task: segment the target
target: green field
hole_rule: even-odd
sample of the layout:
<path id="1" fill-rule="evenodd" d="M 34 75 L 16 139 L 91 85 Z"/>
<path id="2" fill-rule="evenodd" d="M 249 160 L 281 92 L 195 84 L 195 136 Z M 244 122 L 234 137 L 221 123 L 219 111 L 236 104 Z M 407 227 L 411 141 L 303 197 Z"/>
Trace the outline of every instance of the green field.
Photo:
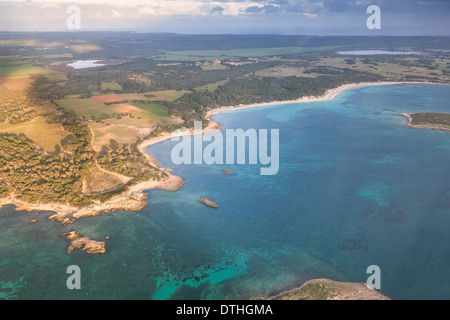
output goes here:
<path id="1" fill-rule="evenodd" d="M 61 146 L 61 140 L 65 138 L 69 133 L 63 130 L 62 130 L 60 124 L 47 124 L 44 117 L 37 117 L 31 121 L 23 123 L 14 124 L 0 123 L 0 133 L 13 133 L 18 134 L 23 133 L 30 139 L 39 147 L 43 149 L 48 152 L 52 152 L 55 151 L 55 146 L 57 145 Z"/>
<path id="2" fill-rule="evenodd" d="M 31 74 L 58 74 L 60 73 L 50 70 L 39 67 L 33 66 L 29 64 L 21 64 L 23 65 L 13 66 L 1 66 L 0 69 L 0 77 L 2 76 L 15 77 L 27 76 Z"/>
<path id="3" fill-rule="evenodd" d="M 218 50 L 209 50 L 187 51 L 172 51 L 167 53 L 166 56 L 156 58 L 157 60 L 178 61 L 187 61 L 210 60 L 218 59 L 226 60 L 233 57 L 256 57 L 271 56 L 288 53 L 301 53 L 310 50 L 310 47 L 309 49 L 301 47 L 279 47 L 277 48 L 258 48 L 240 49 Z"/>
<path id="4" fill-rule="evenodd" d="M 226 84 L 231 80 L 224 80 L 218 82 L 212 83 L 205 85 L 197 87 L 193 90 L 197 91 L 205 91 L 214 92 L 217 88 Z"/>
<path id="5" fill-rule="evenodd" d="M 65 74 L 49 74 L 51 75 L 46 75 L 46 77 L 49 81 L 56 82 L 64 82 L 69 80 Z"/>
<path id="6" fill-rule="evenodd" d="M 0 61 L 12 61 L 25 60 L 38 58 L 43 59 L 72 59 L 73 55 L 70 53 L 62 53 L 60 54 L 46 54 L 38 55 L 26 56 L 12 55 L 4 56 L 0 56 Z"/>
<path id="7" fill-rule="evenodd" d="M 136 103 L 132 104 L 127 103 L 107 105 L 87 99 L 64 99 L 57 101 L 58 105 L 68 111 L 72 111 L 81 117 L 92 118 L 102 118 L 109 117 L 121 114 L 131 114 L 134 116 L 142 119 L 153 120 L 161 118 L 166 118 L 170 117 L 167 109 L 164 105 L 158 104 L 140 104 Z M 129 109 L 129 106 L 135 107 L 135 109 Z"/>
<path id="8" fill-rule="evenodd" d="M 449 60 L 443 61 L 438 60 L 440 59 L 436 59 L 434 64 L 433 65 L 437 67 L 439 70 L 444 71 L 449 71 L 450 69 Z"/>
<path id="9" fill-rule="evenodd" d="M 163 105 L 159 104 L 131 104 L 134 106 L 151 113 L 153 115 L 152 119 L 161 118 L 166 118 L 170 117 L 170 116 L 167 109 L 168 108 Z"/>
<path id="10" fill-rule="evenodd" d="M 181 97 L 187 93 L 192 93 L 188 90 L 163 90 L 161 91 L 155 91 L 144 93 L 117 94 L 117 96 L 125 100 L 141 100 L 162 101 L 166 101 L 171 102 Z"/>
<path id="11" fill-rule="evenodd" d="M 21 41 L 3 40 L 0 41 L 0 46 L 7 47 L 27 47 L 38 46 L 42 46 L 42 44 L 40 44 L 36 41 L 32 40 Z"/>
<path id="12" fill-rule="evenodd" d="M 201 65 L 202 70 L 207 71 L 221 70 L 225 70 L 229 68 L 228 67 L 220 64 L 221 65 Z"/>
<path id="13" fill-rule="evenodd" d="M 101 85 L 101 89 L 105 91 L 106 90 L 117 91 L 121 91 L 123 89 L 122 87 L 119 83 L 115 82 L 102 82 Z"/>
<path id="14" fill-rule="evenodd" d="M 116 114 L 112 111 L 112 107 L 93 101 L 89 99 L 64 99 L 57 101 L 58 105 L 68 111 L 72 111 L 81 117 L 85 117 L 90 118 L 90 117 L 97 118 L 101 118 L 106 116 Z"/>

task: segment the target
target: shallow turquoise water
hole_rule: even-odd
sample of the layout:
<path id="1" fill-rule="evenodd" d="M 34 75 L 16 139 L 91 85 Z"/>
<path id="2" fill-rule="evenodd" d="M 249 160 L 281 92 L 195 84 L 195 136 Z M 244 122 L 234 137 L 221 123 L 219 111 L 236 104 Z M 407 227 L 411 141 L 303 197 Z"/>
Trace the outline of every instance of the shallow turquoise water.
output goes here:
<path id="1" fill-rule="evenodd" d="M 346 91 L 331 101 L 302 104 L 291 104 L 240 110 L 219 114 L 214 119 L 224 124 L 223 130 L 230 128 L 280 129 L 280 170 L 276 176 L 260 176 L 260 165 L 172 165 L 169 154 L 176 142 L 164 141 L 149 149 L 163 166 L 174 168 L 174 173 L 185 177 L 187 183 L 177 192 L 149 190 L 150 204 L 139 213 L 117 212 L 80 220 L 66 227 L 45 220 L 51 213 L 20 213 L 9 206 L 0 210 L 0 243 L 0 299 L 244 299 L 271 295 L 314 278 L 328 278 L 344 281 L 366 282 L 366 267 L 377 264 L 382 270 L 382 292 L 395 299 L 450 299 L 450 293 L 450 164 L 450 133 L 405 127 L 406 119 L 397 114 L 404 112 L 449 112 L 450 87 L 438 85 L 395 85 L 358 88 Z M 80 251 L 65 253 L 67 244 L 61 234 L 74 229 L 98 241 L 109 235 L 107 253 L 100 256 L 90 256 Z M 72 292 L 66 288 L 66 268 L 74 263 L 82 269 L 82 290 Z M 217 202 L 221 208 L 216 210 L 199 203 L 200 197 L 207 197 Z M 234 174 L 224 175 L 222 169 L 232 170 Z M 38 224 L 29 225 L 31 218 L 37 218 Z"/>

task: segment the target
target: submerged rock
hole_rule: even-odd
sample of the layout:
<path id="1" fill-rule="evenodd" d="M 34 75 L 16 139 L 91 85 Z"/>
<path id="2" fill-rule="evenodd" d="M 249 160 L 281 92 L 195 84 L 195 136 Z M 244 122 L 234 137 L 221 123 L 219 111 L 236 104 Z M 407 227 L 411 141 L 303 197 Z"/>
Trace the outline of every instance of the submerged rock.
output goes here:
<path id="1" fill-rule="evenodd" d="M 77 231 L 71 231 L 62 235 L 67 237 L 65 238 L 70 241 L 69 247 L 66 249 L 69 254 L 75 249 L 79 249 L 83 247 L 83 251 L 87 252 L 89 254 L 102 254 L 106 252 L 105 246 L 105 242 L 99 242 L 86 237 L 81 237 Z"/>
<path id="2" fill-rule="evenodd" d="M 224 171 L 222 172 L 228 175 L 234 173 L 232 171 L 225 169 L 221 170 Z"/>
<path id="3" fill-rule="evenodd" d="M 200 199 L 200 203 L 201 202 L 208 206 L 215 208 L 219 208 L 219 206 L 214 202 L 207 198 L 204 197 Z"/>

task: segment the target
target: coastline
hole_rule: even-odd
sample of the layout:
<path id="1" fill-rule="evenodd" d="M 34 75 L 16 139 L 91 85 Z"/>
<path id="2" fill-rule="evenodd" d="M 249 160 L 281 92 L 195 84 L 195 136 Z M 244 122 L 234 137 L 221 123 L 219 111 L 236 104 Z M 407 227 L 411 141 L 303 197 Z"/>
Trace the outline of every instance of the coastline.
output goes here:
<path id="1" fill-rule="evenodd" d="M 430 130 L 445 131 L 450 131 L 450 128 L 431 125 L 425 125 L 427 124 L 421 125 L 413 125 L 412 122 L 413 119 L 409 113 L 402 113 L 398 114 L 408 119 L 408 123 L 405 125 L 412 128 L 426 129 Z"/>
<path id="2" fill-rule="evenodd" d="M 326 91 L 324 95 L 318 97 L 314 96 L 309 96 L 294 100 L 277 101 L 258 103 L 246 105 L 230 106 L 220 107 L 209 110 L 205 118 L 209 119 L 213 116 L 226 111 L 245 109 L 249 108 L 269 106 L 283 104 L 289 104 L 304 103 L 324 101 L 332 100 L 336 98 L 339 94 L 347 90 L 360 87 L 373 86 L 385 85 L 408 84 L 433 84 L 448 85 L 446 84 L 437 83 L 429 82 L 405 82 L 386 81 L 382 82 L 370 82 L 354 83 L 342 85 L 336 88 L 330 89 Z"/>
<path id="3" fill-rule="evenodd" d="M 0 200 L 0 207 L 7 205 L 16 205 L 15 211 L 50 211 L 56 213 L 48 218 L 50 220 L 55 220 L 66 225 L 84 217 L 96 216 L 102 212 L 109 212 L 117 210 L 132 211 L 139 211 L 147 205 L 147 195 L 144 191 L 157 188 L 169 191 L 175 191 L 182 187 L 185 182 L 184 178 L 171 174 L 171 169 L 160 167 L 156 158 L 145 151 L 148 147 L 171 138 L 200 134 L 211 134 L 221 129 L 222 124 L 210 119 L 215 115 L 227 111 L 283 104 L 304 103 L 332 100 L 339 94 L 347 90 L 359 87 L 384 85 L 405 84 L 440 84 L 442 83 L 422 82 L 366 82 L 347 84 L 326 91 L 324 95 L 318 97 L 314 96 L 303 97 L 295 100 L 277 101 L 262 103 L 257 103 L 248 105 L 228 106 L 220 107 L 209 110 L 205 117 L 209 122 L 208 126 L 204 128 L 201 132 L 196 132 L 192 129 L 187 129 L 177 132 L 165 132 L 158 136 L 142 141 L 138 146 L 139 151 L 146 157 L 148 163 L 166 173 L 169 177 L 162 181 L 148 180 L 129 187 L 127 191 L 105 202 L 96 201 L 89 206 L 81 208 L 63 204 L 53 203 L 28 203 L 15 198 L 13 194 Z"/>

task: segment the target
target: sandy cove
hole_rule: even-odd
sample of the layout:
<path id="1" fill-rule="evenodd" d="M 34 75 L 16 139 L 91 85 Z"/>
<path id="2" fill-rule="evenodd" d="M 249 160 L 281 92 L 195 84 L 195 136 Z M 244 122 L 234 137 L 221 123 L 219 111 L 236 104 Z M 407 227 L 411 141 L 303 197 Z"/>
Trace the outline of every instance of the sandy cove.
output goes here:
<path id="1" fill-rule="evenodd" d="M 207 114 L 206 118 L 209 119 L 213 116 L 222 112 L 249 108 L 269 106 L 283 104 L 307 103 L 312 102 L 325 101 L 334 99 L 339 94 L 346 90 L 359 87 L 372 86 L 384 85 L 403 84 L 437 84 L 446 85 L 441 83 L 423 82 L 365 82 L 363 83 L 357 83 L 347 84 L 340 86 L 336 88 L 327 90 L 325 94 L 319 97 L 313 96 L 309 96 L 294 100 L 277 101 L 251 104 L 247 105 L 229 106 L 215 108 L 210 110 Z"/>
<path id="2" fill-rule="evenodd" d="M 161 168 L 155 158 L 145 151 L 150 146 L 171 138 L 198 134 L 200 133 L 191 129 L 172 133 L 166 132 L 158 136 L 142 141 L 137 147 L 151 165 L 157 167 L 168 175 L 168 178 L 163 181 L 157 181 L 153 180 L 141 182 L 128 188 L 128 190 L 122 194 L 116 196 L 105 202 L 96 201 L 88 207 L 80 208 L 68 205 L 53 203 L 28 203 L 17 199 L 12 195 L 6 198 L 0 200 L 0 207 L 9 204 L 15 205 L 17 211 L 51 211 L 56 212 L 48 219 L 59 221 L 65 225 L 71 223 L 80 218 L 99 215 L 102 212 L 109 212 L 117 210 L 132 211 L 139 211 L 147 205 L 147 194 L 143 192 L 150 189 L 157 188 L 170 191 L 175 191 L 184 185 L 185 181 L 182 177 L 176 176 L 170 173 L 171 169 Z M 376 82 L 372 83 L 361 83 L 347 84 L 327 91 L 323 96 L 317 97 L 311 96 L 302 98 L 295 100 L 281 101 L 215 108 L 209 111 L 205 116 L 209 121 L 208 126 L 201 131 L 201 134 L 212 134 L 221 128 L 222 124 L 212 120 L 211 117 L 222 112 L 241 109 L 281 104 L 302 103 L 322 101 L 334 99 L 338 94 L 348 89 L 366 86 L 400 84 L 430 84 L 430 82 Z"/>
<path id="3" fill-rule="evenodd" d="M 148 147 L 160 142 L 170 139 L 174 137 L 181 137 L 191 135 L 191 136 L 200 134 L 204 135 L 205 134 L 212 134 L 220 130 L 223 125 L 210 119 L 208 126 L 204 128 L 201 132 L 196 132 L 192 129 L 183 129 L 173 132 L 165 132 L 156 137 L 153 137 L 143 141 L 138 146 L 139 151 L 144 154 L 151 165 L 159 168 L 170 175 L 171 174 L 167 172 L 172 170 L 171 169 L 161 168 L 158 163 L 155 157 L 145 151 Z"/>

